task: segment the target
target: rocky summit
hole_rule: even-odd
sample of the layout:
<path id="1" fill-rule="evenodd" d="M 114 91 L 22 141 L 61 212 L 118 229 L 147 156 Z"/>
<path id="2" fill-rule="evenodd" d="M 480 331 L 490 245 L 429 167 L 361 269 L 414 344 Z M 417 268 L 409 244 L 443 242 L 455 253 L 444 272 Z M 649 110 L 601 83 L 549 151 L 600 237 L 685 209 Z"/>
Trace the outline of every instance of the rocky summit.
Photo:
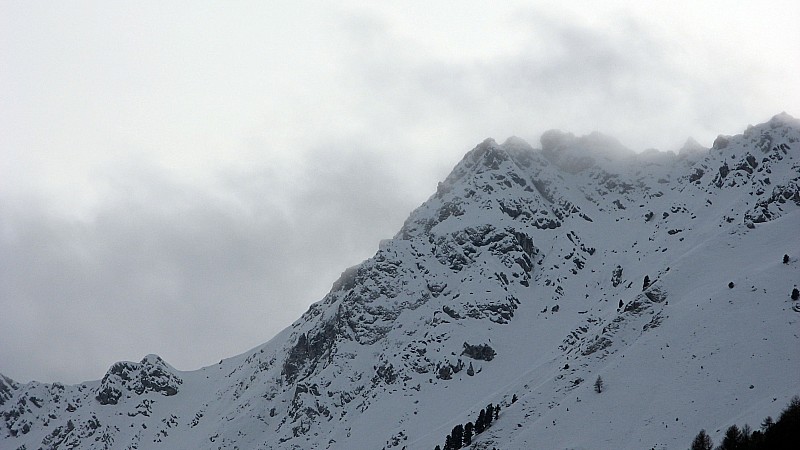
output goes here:
<path id="1" fill-rule="evenodd" d="M 719 136 L 708 150 L 690 139 L 679 153 L 650 151 L 636 154 L 609 137 L 596 133 L 581 137 L 558 131 L 544 133 L 539 150 L 514 137 L 500 144 L 489 138 L 470 151 L 423 205 L 414 210 L 394 239 L 383 241 L 374 257 L 344 271 L 329 293 L 284 331 L 256 349 L 195 371 L 180 372 L 157 356 L 114 364 L 100 380 L 77 385 L 21 383 L 0 375 L 0 449 L 423 449 L 446 448 L 457 428 L 469 423 L 471 442 L 453 448 L 491 449 L 616 448 L 687 448 L 701 427 L 718 443 L 728 425 L 748 423 L 756 427 L 765 416 L 778 414 L 793 395 L 800 394 L 800 301 L 792 296 L 800 283 L 800 121 L 782 113 L 735 136 Z"/>

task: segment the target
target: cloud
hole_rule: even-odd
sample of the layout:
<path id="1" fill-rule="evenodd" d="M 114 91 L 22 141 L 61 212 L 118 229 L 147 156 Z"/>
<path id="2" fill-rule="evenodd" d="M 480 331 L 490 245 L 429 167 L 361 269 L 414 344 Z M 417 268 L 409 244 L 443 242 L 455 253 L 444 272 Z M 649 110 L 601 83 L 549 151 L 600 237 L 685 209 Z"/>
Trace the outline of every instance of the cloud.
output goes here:
<path id="1" fill-rule="evenodd" d="M 708 40 L 690 14 L 678 18 L 675 10 L 657 11 L 663 21 L 677 24 L 675 32 L 638 10 L 611 12 L 588 9 L 581 15 L 570 9 L 523 6 L 502 27 L 474 26 L 464 38 L 469 43 L 477 34 L 486 45 L 496 45 L 498 52 L 482 58 L 448 57 L 436 52 L 436 48 L 398 32 L 403 26 L 379 26 L 380 16 L 372 26 L 362 26 L 353 32 L 353 55 L 361 71 L 357 79 L 366 98 L 379 100 L 376 115 L 409 125 L 403 129 L 432 136 L 471 136 L 473 143 L 489 135 L 501 140 L 514 133 L 535 142 L 546 128 L 563 128 L 580 134 L 599 131 L 613 135 L 638 152 L 648 148 L 677 149 L 691 134 L 708 146 L 717 134 L 741 130 L 745 120 L 762 120 L 798 102 L 799 90 L 785 97 L 777 93 L 787 88 L 781 40 L 767 52 L 733 51 L 721 38 Z M 773 56 L 782 62 L 779 71 L 765 74 L 764 67 Z"/>
<path id="2" fill-rule="evenodd" d="M 678 148 L 690 134 L 706 146 L 720 133 L 735 133 L 782 110 L 800 109 L 797 51 L 796 2 L 757 4 L 615 2 L 610 6 L 588 1 L 557 5 L 528 1 L 495 5 L 468 1 L 314 5 L 294 2 L 214 7 L 41 8 L 27 5 L 0 5 L 0 34 L 10 44 L 0 49 L 4 83 L 0 84 L 0 132 L 4 143 L 0 174 L 0 371 L 15 378 L 70 381 L 100 377 L 112 362 L 155 352 L 184 370 L 212 363 L 268 340 L 322 296 L 343 269 L 372 255 L 380 239 L 391 237 L 466 151 L 487 137 L 521 136 L 536 147 L 541 132 L 555 127 L 581 135 L 598 129 L 635 150 Z"/>
<path id="3" fill-rule="evenodd" d="M 382 169 L 389 166 L 363 148 L 311 154 L 309 163 L 290 177 L 276 176 L 275 171 L 265 166 L 243 173 L 222 170 L 209 185 L 179 184 L 169 174 L 145 164 L 109 173 L 109 190 L 90 218 L 78 219 L 58 215 L 44 200 L 13 204 L 8 200 L 0 210 L 0 272 L 0 323 L 0 360 L 13 365 L 0 370 L 23 381 L 47 368 L 44 380 L 76 381 L 100 378 L 109 365 L 119 359 L 137 360 L 147 353 L 158 353 L 180 369 L 193 369 L 238 353 L 266 341 L 301 314 L 310 303 L 321 299 L 342 270 L 373 254 L 380 239 L 389 238 L 401 226 L 411 207 L 396 176 Z"/>

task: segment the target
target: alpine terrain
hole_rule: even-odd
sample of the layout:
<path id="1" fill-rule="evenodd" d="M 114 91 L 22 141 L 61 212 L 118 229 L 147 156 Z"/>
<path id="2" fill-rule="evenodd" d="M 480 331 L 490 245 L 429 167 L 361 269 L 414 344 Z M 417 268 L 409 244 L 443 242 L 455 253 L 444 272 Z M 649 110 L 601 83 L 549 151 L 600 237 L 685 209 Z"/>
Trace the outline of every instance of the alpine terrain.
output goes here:
<path id="1" fill-rule="evenodd" d="M 73 385 L 16 382 L 0 374 L 0 449 L 412 449 L 457 448 L 449 435 L 469 422 L 471 449 L 686 449 L 701 428 L 717 443 L 731 424 L 757 426 L 766 415 L 777 415 L 800 390 L 800 249 L 800 120 L 783 113 L 736 136 L 719 136 L 709 150 L 690 139 L 680 153 L 649 151 L 637 154 L 598 132 L 581 138 L 558 130 L 544 133 L 539 150 L 514 137 L 500 144 L 489 138 L 470 151 L 423 205 L 414 210 L 394 239 L 383 241 L 374 257 L 344 271 L 329 293 L 287 329 L 256 349 L 195 371 L 180 372 L 154 354 L 138 362 L 116 362 L 100 380 Z"/>

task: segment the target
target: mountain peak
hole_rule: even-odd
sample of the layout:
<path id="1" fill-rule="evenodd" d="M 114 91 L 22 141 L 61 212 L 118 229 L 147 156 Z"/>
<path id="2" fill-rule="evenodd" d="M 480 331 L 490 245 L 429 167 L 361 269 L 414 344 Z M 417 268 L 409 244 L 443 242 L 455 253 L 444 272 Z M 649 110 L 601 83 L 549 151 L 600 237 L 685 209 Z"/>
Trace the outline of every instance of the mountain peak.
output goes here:
<path id="1" fill-rule="evenodd" d="M 784 111 L 778 114 L 777 114 L 770 119 L 768 123 L 772 125 L 773 124 L 789 125 L 796 127 L 800 126 L 800 120 L 787 113 Z"/>
<path id="2" fill-rule="evenodd" d="M 800 303 L 793 299 L 800 237 L 796 231 L 800 213 L 800 125 L 786 114 L 725 140 L 725 152 L 703 152 L 683 162 L 670 153 L 645 152 L 636 157 L 618 141 L 598 133 L 580 137 L 553 129 L 543 134 L 541 152 L 514 136 L 500 145 L 488 138 L 468 152 L 428 200 L 414 211 L 394 239 L 383 241 L 376 255 L 345 271 L 328 294 L 267 344 L 198 371 L 178 372 L 156 355 L 147 355 L 139 362 L 116 362 L 101 380 L 74 386 L 34 383 L 20 385 L 0 375 L 0 447 L 5 448 L 175 448 L 241 448 L 333 450 L 356 448 L 432 448 L 443 443 L 455 425 L 473 422 L 499 404 L 503 410 L 471 437 L 475 448 L 597 448 L 685 448 L 700 427 L 715 430 L 777 414 L 774 399 L 788 400 L 797 390 L 795 379 L 777 374 L 798 372 L 796 319 Z M 591 385 L 602 375 L 602 390 Z M 689 139 L 686 150 L 699 147 Z"/>
<path id="3" fill-rule="evenodd" d="M 541 136 L 542 154 L 551 162 L 568 173 L 578 173 L 598 163 L 598 158 L 610 161 L 614 161 L 632 157 L 635 153 L 620 143 L 617 139 L 598 132 L 593 132 L 588 135 L 577 137 L 573 134 L 557 130 L 548 130 Z"/>
<path id="4" fill-rule="evenodd" d="M 692 137 L 689 137 L 685 142 L 679 151 L 679 155 L 687 155 L 696 154 L 707 150 L 707 148 L 703 146 Z"/>

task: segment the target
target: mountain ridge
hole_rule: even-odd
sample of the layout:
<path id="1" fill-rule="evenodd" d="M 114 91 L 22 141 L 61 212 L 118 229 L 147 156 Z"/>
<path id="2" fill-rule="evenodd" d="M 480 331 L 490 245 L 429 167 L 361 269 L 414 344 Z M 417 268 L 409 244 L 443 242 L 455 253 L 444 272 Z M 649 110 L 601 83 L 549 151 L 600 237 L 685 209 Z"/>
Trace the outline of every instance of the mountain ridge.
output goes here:
<path id="1" fill-rule="evenodd" d="M 29 448 L 434 448 L 455 424 L 474 416 L 488 403 L 503 404 L 503 414 L 470 448 L 630 448 L 687 446 L 695 432 L 693 418 L 710 417 L 716 423 L 768 415 L 772 401 L 786 401 L 800 386 L 760 370 L 762 365 L 797 373 L 800 360 L 789 348 L 768 348 L 764 342 L 797 342 L 792 330 L 800 307 L 787 298 L 797 274 L 800 245 L 792 224 L 800 217 L 800 121 L 784 113 L 734 136 L 719 136 L 708 150 L 637 155 L 599 133 L 580 138 L 557 130 L 543 134 L 541 151 L 514 137 L 500 144 L 489 138 L 467 153 L 426 202 L 413 211 L 394 238 L 382 242 L 376 255 L 345 271 L 326 296 L 270 341 L 249 351 L 197 371 L 179 372 L 155 355 L 113 365 L 101 380 L 76 385 L 17 383 L 0 376 L 0 443 Z M 728 346 L 750 350 L 754 362 L 740 370 L 741 376 L 761 380 L 742 389 L 731 379 Z M 692 405 L 689 394 L 745 411 L 735 417 Z M 608 385 L 605 393 L 592 396 L 590 382 L 601 374 Z M 725 327 L 742 330 L 746 319 L 761 321 L 743 338 Z M 597 419 L 603 409 L 614 412 L 609 422 Z M 789 264 L 781 263 L 782 251 L 793 255 Z"/>

